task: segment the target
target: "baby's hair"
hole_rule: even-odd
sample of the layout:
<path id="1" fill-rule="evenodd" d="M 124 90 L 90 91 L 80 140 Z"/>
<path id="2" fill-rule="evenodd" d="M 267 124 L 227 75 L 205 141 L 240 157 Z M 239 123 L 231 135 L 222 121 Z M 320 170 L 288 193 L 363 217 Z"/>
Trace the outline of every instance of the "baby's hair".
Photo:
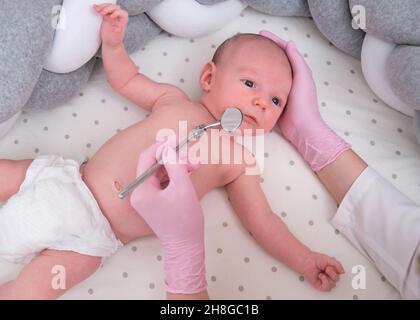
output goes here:
<path id="1" fill-rule="evenodd" d="M 242 39 L 247 38 L 251 38 L 269 41 L 277 46 L 278 46 L 275 42 L 268 38 L 260 35 L 259 34 L 247 33 L 238 33 L 233 36 L 227 39 L 221 44 L 219 45 L 214 54 L 212 60 L 212 62 L 216 64 L 220 63 L 222 57 L 224 52 L 231 46 L 239 40 Z"/>

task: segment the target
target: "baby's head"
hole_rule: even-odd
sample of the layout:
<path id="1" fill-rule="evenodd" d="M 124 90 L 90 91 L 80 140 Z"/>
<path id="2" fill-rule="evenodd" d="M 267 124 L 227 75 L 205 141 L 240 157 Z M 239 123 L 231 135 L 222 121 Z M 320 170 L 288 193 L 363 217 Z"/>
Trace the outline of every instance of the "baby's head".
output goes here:
<path id="1" fill-rule="evenodd" d="M 273 128 L 284 109 L 292 84 L 292 71 L 286 54 L 276 43 L 265 37 L 255 34 L 238 34 L 224 41 L 217 49 L 211 62 L 207 63 L 203 68 L 200 79 L 200 83 L 204 92 L 201 98 L 201 102 L 209 111 L 215 119 L 219 119 L 226 108 L 231 107 L 237 107 L 243 112 L 244 120 L 241 129 L 263 129 L 266 133 Z"/>

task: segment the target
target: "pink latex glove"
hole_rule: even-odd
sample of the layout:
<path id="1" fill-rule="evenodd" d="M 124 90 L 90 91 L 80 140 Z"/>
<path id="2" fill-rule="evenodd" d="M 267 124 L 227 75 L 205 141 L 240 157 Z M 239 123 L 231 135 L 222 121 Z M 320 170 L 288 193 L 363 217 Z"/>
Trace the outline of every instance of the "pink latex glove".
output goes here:
<path id="1" fill-rule="evenodd" d="M 163 244 L 165 257 L 164 262 L 166 291 L 171 293 L 190 294 L 202 292 L 207 288 L 205 273 L 204 234 L 204 222 L 203 213 L 195 190 L 189 176 L 189 171 L 194 165 L 179 164 L 176 160 L 177 155 L 174 149 L 176 139 L 172 135 L 168 142 L 154 144 L 144 151 L 140 156 L 138 164 L 137 175 L 142 173 L 159 158 L 162 153 L 163 161 L 169 183 L 166 188 L 162 189 L 161 184 L 163 175 L 163 170 L 154 174 L 147 179 L 133 191 L 130 200 L 132 207 L 141 215 Z"/>
<path id="2" fill-rule="evenodd" d="M 293 73 L 292 88 L 288 98 L 287 105 L 279 120 L 279 126 L 283 136 L 292 143 L 314 171 L 318 171 L 334 161 L 343 152 L 351 148 L 351 145 L 346 142 L 333 131 L 329 127 L 321 117 L 318 106 L 316 88 L 311 71 L 304 59 L 297 49 L 293 42 L 287 42 L 272 33 L 268 31 L 261 31 L 260 35 L 267 37 L 277 43 L 286 53 L 291 64 Z"/>

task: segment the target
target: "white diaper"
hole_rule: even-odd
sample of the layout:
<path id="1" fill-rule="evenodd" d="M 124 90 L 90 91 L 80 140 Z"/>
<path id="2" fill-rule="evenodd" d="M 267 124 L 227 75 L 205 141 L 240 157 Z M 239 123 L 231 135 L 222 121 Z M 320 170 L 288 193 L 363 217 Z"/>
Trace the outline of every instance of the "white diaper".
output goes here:
<path id="1" fill-rule="evenodd" d="M 0 209 L 0 257 L 15 263 L 26 263 L 44 249 L 67 250 L 93 256 L 107 257 L 115 252 L 122 244 L 115 236 L 107 220 L 103 215 L 95 199 L 81 178 L 79 170 L 80 164 L 73 160 L 64 159 L 58 156 L 41 156 L 35 159 L 27 170 L 25 181 L 21 184 L 19 192 L 10 198 Z"/>

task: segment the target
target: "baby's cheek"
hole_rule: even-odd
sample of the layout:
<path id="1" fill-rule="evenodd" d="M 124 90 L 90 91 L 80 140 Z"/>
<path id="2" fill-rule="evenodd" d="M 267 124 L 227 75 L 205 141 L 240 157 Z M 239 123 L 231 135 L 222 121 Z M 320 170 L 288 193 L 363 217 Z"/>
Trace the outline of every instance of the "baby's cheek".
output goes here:
<path id="1" fill-rule="evenodd" d="M 270 126 L 270 130 L 275 126 L 282 114 L 284 110 L 284 108 L 277 107 L 277 109 L 275 109 L 268 115 L 267 119 L 269 124 L 267 125 Z"/>

